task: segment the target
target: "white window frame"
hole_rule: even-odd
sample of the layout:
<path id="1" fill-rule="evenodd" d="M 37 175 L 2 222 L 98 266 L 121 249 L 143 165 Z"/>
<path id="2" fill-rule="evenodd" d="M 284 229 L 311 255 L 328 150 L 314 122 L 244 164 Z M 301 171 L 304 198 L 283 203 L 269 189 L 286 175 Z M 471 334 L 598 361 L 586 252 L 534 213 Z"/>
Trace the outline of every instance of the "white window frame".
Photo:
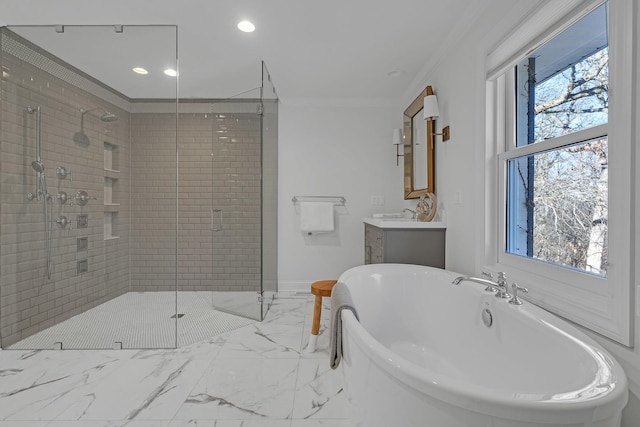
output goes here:
<path id="1" fill-rule="evenodd" d="M 633 30 L 634 0 L 609 0 L 609 124 L 593 127 L 567 136 L 507 150 L 508 144 L 515 144 L 515 103 L 513 66 L 530 52 L 548 41 L 603 3 L 605 0 L 572 0 L 565 2 L 546 2 L 487 56 L 487 87 L 486 94 L 487 120 L 485 170 L 485 235 L 489 241 L 483 245 L 485 271 L 505 271 L 509 279 L 529 288 L 528 300 L 552 312 L 627 346 L 633 346 L 633 301 L 631 228 L 633 215 L 632 173 L 633 105 Z M 609 236 L 609 261 L 607 277 L 601 277 L 505 252 L 506 210 L 506 177 L 508 160 L 529 154 L 534 150 L 556 148 L 571 142 L 592 140 L 604 135 L 608 135 L 609 165 Z"/>

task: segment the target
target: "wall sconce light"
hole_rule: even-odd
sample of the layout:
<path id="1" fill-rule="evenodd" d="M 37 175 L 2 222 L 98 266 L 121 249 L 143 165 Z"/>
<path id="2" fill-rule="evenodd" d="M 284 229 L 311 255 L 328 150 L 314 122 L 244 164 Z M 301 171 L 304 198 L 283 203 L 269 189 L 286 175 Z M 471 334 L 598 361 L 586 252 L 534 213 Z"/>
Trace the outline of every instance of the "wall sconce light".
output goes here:
<path id="1" fill-rule="evenodd" d="M 429 128 L 430 132 L 429 138 L 433 138 L 437 135 L 442 136 L 443 142 L 450 139 L 450 129 L 448 125 L 442 129 L 442 133 L 434 133 L 435 125 L 435 118 L 439 117 L 440 114 L 438 105 L 437 98 L 431 91 L 427 90 L 427 96 L 424 97 L 423 115 L 425 120 L 431 120 L 433 125 Z M 430 85 L 429 87 L 426 89 L 430 89 Z"/>
<path id="2" fill-rule="evenodd" d="M 402 144 L 403 146 L 402 135 L 402 129 L 398 128 L 394 129 L 393 128 L 392 143 L 396 148 L 396 153 L 397 167 L 399 164 L 399 157 L 404 157 L 404 154 L 399 154 L 399 148 Z"/>

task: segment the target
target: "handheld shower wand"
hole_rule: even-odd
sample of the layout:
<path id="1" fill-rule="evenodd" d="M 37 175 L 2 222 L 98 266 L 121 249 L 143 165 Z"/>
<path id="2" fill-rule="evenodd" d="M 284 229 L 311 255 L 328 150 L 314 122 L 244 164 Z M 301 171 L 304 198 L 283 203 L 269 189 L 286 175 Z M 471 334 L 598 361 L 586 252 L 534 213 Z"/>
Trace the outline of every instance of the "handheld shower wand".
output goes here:
<path id="1" fill-rule="evenodd" d="M 47 276 L 50 280 L 52 271 L 52 238 L 53 204 L 54 200 L 48 193 L 45 173 L 44 175 L 45 168 L 41 158 L 41 106 L 34 107 L 28 106 L 26 109 L 29 114 L 36 114 L 36 159 L 31 164 L 32 168 L 36 171 L 36 186 L 35 199 L 43 201 L 43 210 L 45 234 L 45 244 L 47 260 Z M 26 197 L 29 197 L 33 198 L 33 194 Z"/>

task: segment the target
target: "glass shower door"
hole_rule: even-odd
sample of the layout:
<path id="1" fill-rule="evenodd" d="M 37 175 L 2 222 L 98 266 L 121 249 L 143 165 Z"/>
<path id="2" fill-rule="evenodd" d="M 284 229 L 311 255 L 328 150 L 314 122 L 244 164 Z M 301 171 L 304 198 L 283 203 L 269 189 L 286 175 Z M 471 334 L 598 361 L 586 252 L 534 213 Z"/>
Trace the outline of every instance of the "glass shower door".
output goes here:
<path id="1" fill-rule="evenodd" d="M 213 306 L 218 310 L 256 320 L 262 320 L 262 270 L 261 247 L 262 242 L 261 209 L 262 204 L 261 179 L 262 172 L 261 125 L 262 112 L 259 88 L 243 94 L 241 98 L 235 98 L 213 104 L 211 150 L 211 205 L 209 215 L 212 247 L 211 260 L 211 282 Z"/>
<path id="2" fill-rule="evenodd" d="M 261 84 L 258 88 L 245 92 L 240 95 L 212 105 L 211 152 L 211 205 L 209 215 L 212 246 L 211 262 L 213 305 L 217 310 L 262 321 L 277 289 L 277 148 L 278 98 L 265 64 L 261 63 Z"/>

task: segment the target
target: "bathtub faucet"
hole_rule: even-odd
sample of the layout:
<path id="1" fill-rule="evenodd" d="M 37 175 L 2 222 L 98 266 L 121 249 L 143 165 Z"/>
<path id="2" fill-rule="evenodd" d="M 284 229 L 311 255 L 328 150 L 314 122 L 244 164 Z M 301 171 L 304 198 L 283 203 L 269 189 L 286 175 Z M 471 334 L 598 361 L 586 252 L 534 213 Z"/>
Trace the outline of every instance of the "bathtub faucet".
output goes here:
<path id="1" fill-rule="evenodd" d="M 469 281 L 481 284 L 487 286 L 486 290 L 492 291 L 496 291 L 495 296 L 499 298 L 510 298 L 511 296 L 508 290 L 508 284 L 506 279 L 506 275 L 503 271 L 498 273 L 498 278 L 496 282 L 486 279 L 479 278 L 468 276 L 462 276 L 458 277 L 452 281 L 452 284 L 457 285 L 464 281 Z"/>
<path id="2" fill-rule="evenodd" d="M 401 212 L 403 213 L 407 212 L 411 214 L 411 219 L 416 219 L 416 211 L 413 210 L 408 208 L 406 208 Z"/>

